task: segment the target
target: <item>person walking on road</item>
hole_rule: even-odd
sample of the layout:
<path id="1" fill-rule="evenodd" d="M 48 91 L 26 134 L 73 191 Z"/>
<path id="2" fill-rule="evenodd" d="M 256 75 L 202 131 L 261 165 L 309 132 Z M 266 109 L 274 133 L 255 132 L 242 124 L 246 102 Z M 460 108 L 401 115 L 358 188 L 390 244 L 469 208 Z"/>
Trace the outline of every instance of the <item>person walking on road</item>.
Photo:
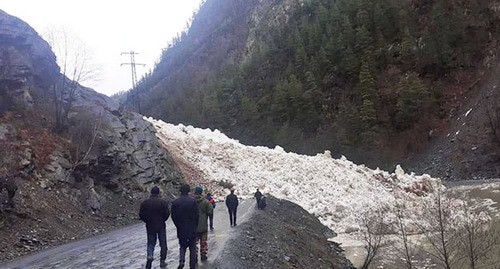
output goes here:
<path id="1" fill-rule="evenodd" d="M 226 198 L 226 205 L 228 209 L 229 213 L 230 222 L 230 226 L 236 226 L 236 217 L 238 204 L 239 204 L 237 196 L 234 194 L 234 190 L 231 190 L 231 192 Z"/>
<path id="2" fill-rule="evenodd" d="M 261 209 L 259 205 L 260 205 L 260 201 L 263 195 L 262 194 L 259 190 L 258 188 L 257 190 L 254 195 L 254 196 L 256 199 L 257 208 L 260 209 Z"/>
<path id="3" fill-rule="evenodd" d="M 197 228 L 199 220 L 198 208 L 195 199 L 189 197 L 190 187 L 188 184 L 183 184 L 180 188 L 181 196 L 172 202 L 172 219 L 177 229 L 177 235 L 179 242 L 180 249 L 179 254 L 179 264 L 178 269 L 184 268 L 186 251 L 189 247 L 190 257 L 190 269 L 195 269 L 197 262 L 197 253 L 196 246 Z"/>
<path id="4" fill-rule="evenodd" d="M 212 197 L 211 193 L 207 193 L 206 199 L 211 203 L 214 209 L 215 209 L 216 203 L 215 199 Z M 213 214 L 211 215 L 209 215 L 209 222 L 210 230 L 214 230 L 213 221 Z"/>
<path id="5" fill-rule="evenodd" d="M 204 189 L 200 186 L 195 187 L 195 188 L 195 199 L 197 204 L 199 217 L 198 225 L 197 230 L 197 237 L 196 241 L 200 241 L 200 253 L 201 261 L 206 261 L 208 253 L 208 217 L 213 215 L 213 207 L 211 203 L 202 195 Z"/>
<path id="6" fill-rule="evenodd" d="M 155 185 L 151 190 L 151 197 L 141 203 L 139 214 L 140 219 L 146 224 L 147 238 L 147 257 L 146 268 L 149 269 L 152 265 L 154 249 L 158 239 L 161 250 L 160 253 L 160 267 L 165 268 L 166 266 L 167 246 L 165 221 L 168 219 L 170 214 L 168 206 L 168 202 L 160 197 L 160 189 Z"/>

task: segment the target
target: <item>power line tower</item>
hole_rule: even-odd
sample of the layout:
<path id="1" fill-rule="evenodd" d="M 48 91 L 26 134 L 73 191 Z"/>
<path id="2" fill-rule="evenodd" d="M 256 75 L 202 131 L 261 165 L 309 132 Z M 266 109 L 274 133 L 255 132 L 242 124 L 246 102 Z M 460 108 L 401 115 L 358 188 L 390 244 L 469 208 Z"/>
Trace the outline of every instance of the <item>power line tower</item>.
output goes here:
<path id="1" fill-rule="evenodd" d="M 137 63 L 135 61 L 135 55 L 139 54 L 133 51 L 131 51 L 129 52 L 122 52 L 121 55 L 127 54 L 130 55 L 130 63 L 121 63 L 121 66 L 125 65 L 129 65 L 131 66 L 132 80 L 132 88 L 131 93 L 133 97 L 132 99 L 135 101 L 138 111 L 141 114 L 140 98 L 138 89 L 136 88 L 137 80 L 136 69 L 136 65 L 145 66 L 145 64 Z"/>

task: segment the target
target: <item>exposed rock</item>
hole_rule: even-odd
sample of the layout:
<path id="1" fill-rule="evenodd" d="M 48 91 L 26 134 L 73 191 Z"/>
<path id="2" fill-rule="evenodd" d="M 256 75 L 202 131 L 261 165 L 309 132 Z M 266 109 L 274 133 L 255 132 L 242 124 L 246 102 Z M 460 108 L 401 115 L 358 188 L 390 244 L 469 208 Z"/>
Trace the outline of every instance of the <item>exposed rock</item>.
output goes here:
<path id="1" fill-rule="evenodd" d="M 81 178 L 82 174 L 88 174 L 96 182 L 115 189 L 120 185 L 126 185 L 129 180 L 144 184 L 161 181 L 165 183 L 181 180 L 180 174 L 175 167 L 172 159 L 160 145 L 156 137 L 154 128 L 137 114 L 121 111 L 118 103 L 110 98 L 85 87 L 78 86 L 75 98 L 68 122 L 79 122 L 84 117 L 91 117 L 102 126 L 99 131 L 100 144 L 95 146 L 85 160 L 75 161 L 70 161 L 66 153 L 56 151 L 51 158 L 51 162 L 46 168 L 49 178 L 56 181 L 74 184 L 74 164 L 81 166 L 76 173 L 77 181 Z M 56 64 L 54 55 L 49 45 L 26 23 L 0 10 L 0 85 L 7 90 L 0 92 L 0 105 L 14 109 L 30 107 L 33 101 L 31 89 L 36 88 L 46 96 L 50 96 L 49 91 L 59 73 L 59 69 Z M 31 164 L 31 153 L 27 152 L 20 163 L 21 167 Z M 3 125 L 0 129 L 0 137 L 5 137 L 8 131 L 7 127 Z M 51 185 L 43 183 L 44 187 Z"/>
<path id="2" fill-rule="evenodd" d="M 6 138 L 6 136 L 9 132 L 8 126 L 5 124 L 0 124 L 0 140 L 5 140 Z"/>
<path id="3" fill-rule="evenodd" d="M 29 25 L 15 17 L 11 16 L 0 10 L 0 87 L 3 89 L 0 92 L 0 107 L 4 109 L 8 109 L 14 107 L 21 109 L 31 108 L 34 102 L 31 91 L 33 87 L 47 87 L 53 82 L 59 71 L 55 61 L 55 56 L 50 47 Z M 0 115 L 3 111 L 0 109 Z"/>

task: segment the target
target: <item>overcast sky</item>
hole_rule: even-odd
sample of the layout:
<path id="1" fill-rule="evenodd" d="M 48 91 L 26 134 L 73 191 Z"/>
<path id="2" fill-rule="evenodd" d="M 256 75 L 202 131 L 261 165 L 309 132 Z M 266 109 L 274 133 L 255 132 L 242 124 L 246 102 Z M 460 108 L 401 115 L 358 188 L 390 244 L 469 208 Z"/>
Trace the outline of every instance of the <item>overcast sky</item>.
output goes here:
<path id="1" fill-rule="evenodd" d="M 146 67 L 136 66 L 138 79 L 140 79 L 144 73 L 153 68 L 161 53 L 175 35 L 186 28 L 187 23 L 199 6 L 202 0 L 143 0 L 139 1 L 123 0 L 83 0 L 79 1 L 67 0 L 0 0 L 0 9 L 25 21 L 41 34 L 49 28 L 55 28 L 63 26 L 81 39 L 91 50 L 96 61 L 102 68 L 101 80 L 90 85 L 85 85 L 107 95 L 111 95 L 119 91 L 132 88 L 130 65 L 120 66 L 121 63 L 130 62 L 130 56 L 119 54 L 133 50 L 139 53 L 136 57 L 136 63 L 146 63 Z"/>

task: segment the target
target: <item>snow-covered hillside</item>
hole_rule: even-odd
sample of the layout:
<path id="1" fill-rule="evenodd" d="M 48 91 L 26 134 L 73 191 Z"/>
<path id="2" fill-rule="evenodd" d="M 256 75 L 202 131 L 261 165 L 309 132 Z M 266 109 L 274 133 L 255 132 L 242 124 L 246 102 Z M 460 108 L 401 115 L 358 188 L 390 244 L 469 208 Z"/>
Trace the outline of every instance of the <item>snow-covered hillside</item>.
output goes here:
<path id="1" fill-rule="evenodd" d="M 339 233 L 356 230 L 358 225 L 357 217 L 365 210 L 384 205 L 393 206 L 397 200 L 403 200 L 412 212 L 418 213 L 422 205 L 429 199 L 424 194 L 434 188 L 442 188 L 441 181 L 427 175 L 419 176 L 406 174 L 399 166 L 394 173 L 370 169 L 362 165 L 357 165 L 344 158 L 334 160 L 328 151 L 314 156 L 309 156 L 286 152 L 280 146 L 273 149 L 263 147 L 245 146 L 216 130 L 201 129 L 190 126 L 174 125 L 147 118 L 158 130 L 157 136 L 161 139 L 172 154 L 192 170 L 198 171 L 196 184 L 225 181 L 231 182 L 239 197 L 252 197 L 257 188 L 268 194 L 297 203 L 316 216 L 327 226 Z"/>

